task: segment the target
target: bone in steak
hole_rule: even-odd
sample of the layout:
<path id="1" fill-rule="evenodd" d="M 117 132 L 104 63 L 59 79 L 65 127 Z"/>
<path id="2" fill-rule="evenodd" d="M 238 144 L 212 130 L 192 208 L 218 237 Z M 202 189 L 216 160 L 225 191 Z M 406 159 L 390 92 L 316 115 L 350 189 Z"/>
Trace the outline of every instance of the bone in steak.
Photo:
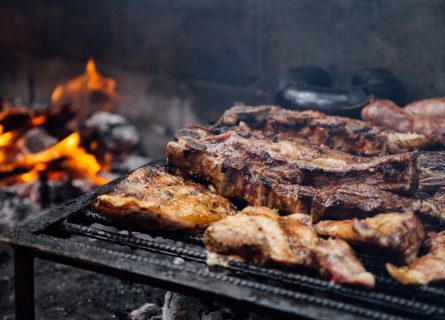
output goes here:
<path id="1" fill-rule="evenodd" d="M 334 116 L 328 116 L 322 113 L 313 111 L 297 111 L 284 109 L 274 106 L 260 106 L 256 107 L 240 106 L 235 106 L 225 112 L 215 126 L 220 127 L 237 126 L 241 121 L 255 129 L 263 130 L 265 134 L 270 136 L 308 139 L 312 143 L 318 145 L 323 144 L 333 149 L 353 154 L 368 156 L 383 155 L 388 153 L 395 154 L 427 147 L 429 143 L 424 135 L 412 133 L 403 133 L 371 125 L 365 122 L 344 117 Z"/>
<path id="2" fill-rule="evenodd" d="M 341 160 L 333 158 L 322 158 L 327 154 L 317 156 L 317 149 L 308 149 L 314 152 L 305 152 L 306 161 L 290 157 L 291 150 L 304 150 L 294 146 L 295 142 L 282 140 L 274 144 L 267 140 L 245 138 L 231 131 L 215 136 L 200 129 L 193 135 L 199 139 L 191 138 L 193 130 L 189 129 L 187 135 L 179 138 L 177 142 L 170 142 L 167 146 L 167 158 L 170 165 L 179 168 L 184 172 L 212 184 L 220 195 L 231 198 L 241 198 L 251 205 L 275 208 L 285 213 L 312 213 L 315 221 L 322 219 L 340 219 L 371 216 L 377 213 L 389 211 L 402 211 L 408 208 L 428 217 L 433 216 L 442 219 L 443 215 L 435 210 L 435 205 L 428 206 L 423 202 L 398 196 L 380 189 L 385 188 L 400 192 L 402 183 L 396 183 L 392 178 L 404 180 L 404 171 L 395 174 L 405 162 L 409 164 L 407 187 L 405 190 L 409 190 L 416 178 L 415 170 L 410 159 L 410 155 L 402 155 L 372 159 L 353 165 L 348 164 L 338 167 L 331 165 Z M 283 142 L 288 143 L 283 151 Z M 393 170 L 387 170 L 394 164 Z M 327 184 L 334 186 L 323 187 Z"/>
<path id="3" fill-rule="evenodd" d="M 373 217 L 361 220 L 356 219 L 337 221 L 321 221 L 314 226 L 319 235 L 333 237 L 342 239 L 352 243 L 358 243 L 365 244 L 374 250 L 384 251 L 394 257 L 401 258 L 407 263 L 413 262 L 416 258 L 420 247 L 425 237 L 423 226 L 412 211 L 405 213 L 386 213 L 377 215 Z"/>
<path id="4" fill-rule="evenodd" d="M 282 139 L 275 141 L 264 137 L 257 131 L 241 131 L 236 128 L 219 135 L 214 135 L 210 133 L 203 134 L 202 129 L 198 129 L 197 134 L 190 136 L 192 128 L 182 134 L 188 134 L 180 136 L 178 140 L 179 144 L 191 146 L 183 152 L 194 152 L 203 153 L 223 159 L 225 163 L 240 167 L 244 165 L 251 166 L 257 173 L 260 168 L 263 174 L 268 174 L 268 171 L 273 170 L 274 175 L 291 183 L 303 185 L 310 185 L 315 187 L 359 182 L 375 185 L 382 189 L 402 194 L 413 194 L 418 188 L 418 175 L 416 162 L 417 154 L 413 153 L 407 153 L 396 155 L 370 158 L 353 156 L 323 147 L 314 146 L 301 139 Z M 167 152 L 170 156 L 171 146 L 167 146 Z"/>
<path id="5" fill-rule="evenodd" d="M 204 241 L 209 254 L 209 265 L 224 264 L 228 260 L 233 259 L 256 263 L 273 262 L 290 266 L 300 265 L 311 267 L 319 267 L 320 272 L 333 282 L 358 285 L 368 287 L 374 287 L 374 276 L 366 271 L 347 243 L 341 240 L 324 240 L 319 238 L 312 228 L 300 222 L 299 216 L 295 220 L 292 215 L 280 217 L 277 211 L 262 207 L 247 207 L 237 215 L 225 218 L 211 225 L 205 232 Z"/>
<path id="6" fill-rule="evenodd" d="M 445 281 L 445 231 L 442 232 L 431 234 L 427 242 L 426 240 L 429 251 L 426 255 L 422 256 L 407 266 L 399 267 L 393 265 L 389 263 L 385 265 L 389 273 L 394 279 L 404 284 L 409 284 L 426 285 L 432 282 Z"/>
<path id="7" fill-rule="evenodd" d="M 169 174 L 163 166 L 147 166 L 136 170 L 124 180 L 117 184 L 110 193 L 98 196 L 97 200 L 92 206 L 94 210 L 113 220 L 132 226 L 144 229 L 180 230 L 195 231 L 202 230 L 212 223 L 234 213 L 234 208 L 228 200 L 197 183 L 189 181 L 178 175 Z"/>

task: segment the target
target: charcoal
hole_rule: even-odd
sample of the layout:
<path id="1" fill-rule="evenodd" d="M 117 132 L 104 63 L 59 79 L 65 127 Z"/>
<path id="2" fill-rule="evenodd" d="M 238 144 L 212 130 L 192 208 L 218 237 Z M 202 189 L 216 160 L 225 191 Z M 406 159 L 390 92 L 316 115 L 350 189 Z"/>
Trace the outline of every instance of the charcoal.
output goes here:
<path id="1" fill-rule="evenodd" d="M 126 174 L 150 162 L 152 160 L 151 159 L 143 156 L 131 154 L 130 155 L 126 155 L 121 157 L 115 157 L 113 158 L 112 167 L 112 171 L 121 174 Z"/>
<path id="2" fill-rule="evenodd" d="M 91 191 L 93 187 L 93 185 L 91 181 L 83 179 L 71 179 L 67 176 L 63 178 L 56 180 L 48 180 L 46 189 L 49 194 L 41 196 L 41 201 L 44 200 L 43 197 L 45 197 L 45 200 L 50 204 L 60 204 L 79 196 L 86 192 Z"/>
<path id="3" fill-rule="evenodd" d="M 3 127 L 3 129 L 6 133 L 6 131 L 19 130 L 24 128 L 29 127 L 32 114 L 30 110 L 24 107 L 15 107 L 8 109 L 4 110 L 0 116 L 0 123 Z"/>
<path id="4" fill-rule="evenodd" d="M 68 104 L 61 105 L 51 106 L 41 114 L 46 115 L 46 120 L 43 126 L 48 133 L 49 134 L 59 139 L 63 139 L 64 138 L 73 132 L 77 130 L 80 124 L 83 119 L 80 119 L 76 110 L 72 106 Z"/>
<path id="5" fill-rule="evenodd" d="M 27 131 L 27 133 L 17 142 L 21 147 L 22 151 L 26 153 L 37 153 L 45 150 L 57 143 L 58 141 L 56 138 L 48 134 L 48 132 L 43 128 L 39 127 L 35 127 Z"/>
<path id="6" fill-rule="evenodd" d="M 98 148 L 116 154 L 125 153 L 129 151 L 140 142 L 140 135 L 136 127 L 123 117 L 117 114 L 103 111 L 100 111 L 95 113 L 89 118 L 86 121 L 84 125 L 81 129 L 81 134 L 86 141 L 96 141 L 98 144 Z"/>

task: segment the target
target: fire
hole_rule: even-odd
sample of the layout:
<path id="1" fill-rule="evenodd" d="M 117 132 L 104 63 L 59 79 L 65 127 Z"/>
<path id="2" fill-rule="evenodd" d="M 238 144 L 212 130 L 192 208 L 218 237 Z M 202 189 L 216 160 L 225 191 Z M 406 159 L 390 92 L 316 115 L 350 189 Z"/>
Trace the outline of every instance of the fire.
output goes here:
<path id="1" fill-rule="evenodd" d="M 3 133 L 4 128 L 2 127 L 4 126 L 0 125 L 0 147 L 3 147 L 9 144 L 9 143 L 12 139 L 14 137 L 14 133 L 10 131 L 10 132 Z"/>
<path id="2" fill-rule="evenodd" d="M 46 164 L 58 159 L 63 159 L 64 167 L 68 168 L 75 176 L 82 178 L 87 178 L 94 182 L 97 186 L 108 182 L 108 179 L 101 177 L 98 175 L 101 170 L 101 166 L 93 155 L 87 153 L 84 148 L 80 147 L 80 137 L 79 133 L 75 132 L 55 145 L 39 153 L 24 156 L 23 158 L 18 161 L 19 166 L 30 167 L 35 169 L 21 176 L 22 180 L 25 180 L 35 178 L 37 173 L 46 169 Z"/>
<path id="3" fill-rule="evenodd" d="M 77 130 L 89 114 L 95 111 L 95 107 L 104 108 L 114 99 L 116 83 L 114 79 L 102 76 L 98 71 L 93 59 L 89 59 L 84 73 L 63 84 L 57 86 L 52 94 L 51 99 L 55 105 L 51 109 L 35 112 L 25 107 L 5 107 L 0 113 L 0 173 L 7 177 L 0 181 L 1 184 L 8 185 L 15 183 L 27 183 L 35 181 L 43 174 L 46 180 L 60 180 L 67 176 L 91 181 L 96 185 L 102 185 L 110 180 L 103 177 L 99 174 L 108 170 L 111 159 L 105 157 L 100 164 L 96 157 L 88 152 L 82 147 L 80 134 Z M 64 117 L 63 109 L 58 107 L 65 104 L 74 106 L 72 118 L 63 123 L 66 132 L 74 132 L 55 143 L 57 137 L 48 133 L 48 129 L 54 129 L 54 116 L 58 116 L 57 111 Z M 91 152 L 97 151 L 98 145 L 97 141 L 88 141 Z M 39 143 L 46 143 L 51 146 L 45 149 L 39 147 Z M 76 119 L 75 125 L 70 127 L 71 119 Z M 38 126 L 40 130 L 30 130 Z M 32 153 L 32 149 L 41 151 Z M 98 97 L 103 101 L 98 104 Z"/>
<path id="4" fill-rule="evenodd" d="M 64 84 L 58 85 L 52 93 L 51 99 L 54 104 L 72 103 L 74 106 L 82 108 L 88 108 L 88 105 L 97 104 L 92 102 L 92 95 L 95 93 L 100 93 L 103 101 L 99 102 L 98 109 L 110 109 L 113 99 L 114 101 L 115 95 L 116 81 L 111 78 L 104 77 L 97 71 L 95 63 L 93 59 L 89 59 L 86 65 L 86 68 L 84 73 Z"/>

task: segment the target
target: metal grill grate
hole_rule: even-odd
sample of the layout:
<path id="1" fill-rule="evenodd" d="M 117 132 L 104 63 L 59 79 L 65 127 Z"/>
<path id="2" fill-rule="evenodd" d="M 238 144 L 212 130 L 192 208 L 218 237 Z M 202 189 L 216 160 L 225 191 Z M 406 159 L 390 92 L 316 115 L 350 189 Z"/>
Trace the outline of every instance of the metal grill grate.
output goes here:
<path id="1" fill-rule="evenodd" d="M 343 319 L 445 319 L 445 288 L 441 286 L 404 286 L 390 279 L 381 268 L 384 261 L 365 254 L 359 255 L 367 269 L 376 274 L 376 289 L 370 290 L 330 283 L 319 277 L 316 272 L 304 269 L 283 270 L 273 266 L 257 266 L 239 262 L 230 262 L 226 268 L 215 267 L 209 270 L 206 264 L 206 255 L 201 236 L 183 234 L 172 232 L 140 232 L 136 230 L 129 234 L 126 227 L 114 223 L 88 209 L 89 205 L 99 193 L 108 191 L 111 185 L 94 193 L 86 195 L 58 210 L 54 210 L 11 234 L 9 240 L 18 253 L 17 257 L 23 257 L 25 253 L 33 257 L 39 257 L 162 287 L 230 304 L 245 305 L 255 311 L 263 311 L 283 317 L 294 317 L 314 319 L 328 319 L 339 316 Z M 26 293 L 24 280 L 19 280 L 16 289 L 17 295 Z M 23 259 L 15 263 L 19 270 L 28 270 L 21 265 Z M 21 297 L 17 303 L 26 303 L 26 297 Z M 18 315 L 17 319 L 29 318 Z M 178 265 L 177 257 L 182 258 Z"/>

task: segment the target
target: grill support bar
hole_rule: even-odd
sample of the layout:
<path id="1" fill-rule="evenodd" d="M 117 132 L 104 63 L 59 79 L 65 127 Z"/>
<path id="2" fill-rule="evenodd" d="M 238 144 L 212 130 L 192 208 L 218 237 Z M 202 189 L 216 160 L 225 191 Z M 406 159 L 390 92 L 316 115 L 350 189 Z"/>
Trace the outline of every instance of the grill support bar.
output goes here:
<path id="1" fill-rule="evenodd" d="M 16 320 L 35 320 L 34 292 L 34 257 L 29 253 L 21 249 L 14 248 L 14 264 L 15 286 L 15 310 Z"/>

